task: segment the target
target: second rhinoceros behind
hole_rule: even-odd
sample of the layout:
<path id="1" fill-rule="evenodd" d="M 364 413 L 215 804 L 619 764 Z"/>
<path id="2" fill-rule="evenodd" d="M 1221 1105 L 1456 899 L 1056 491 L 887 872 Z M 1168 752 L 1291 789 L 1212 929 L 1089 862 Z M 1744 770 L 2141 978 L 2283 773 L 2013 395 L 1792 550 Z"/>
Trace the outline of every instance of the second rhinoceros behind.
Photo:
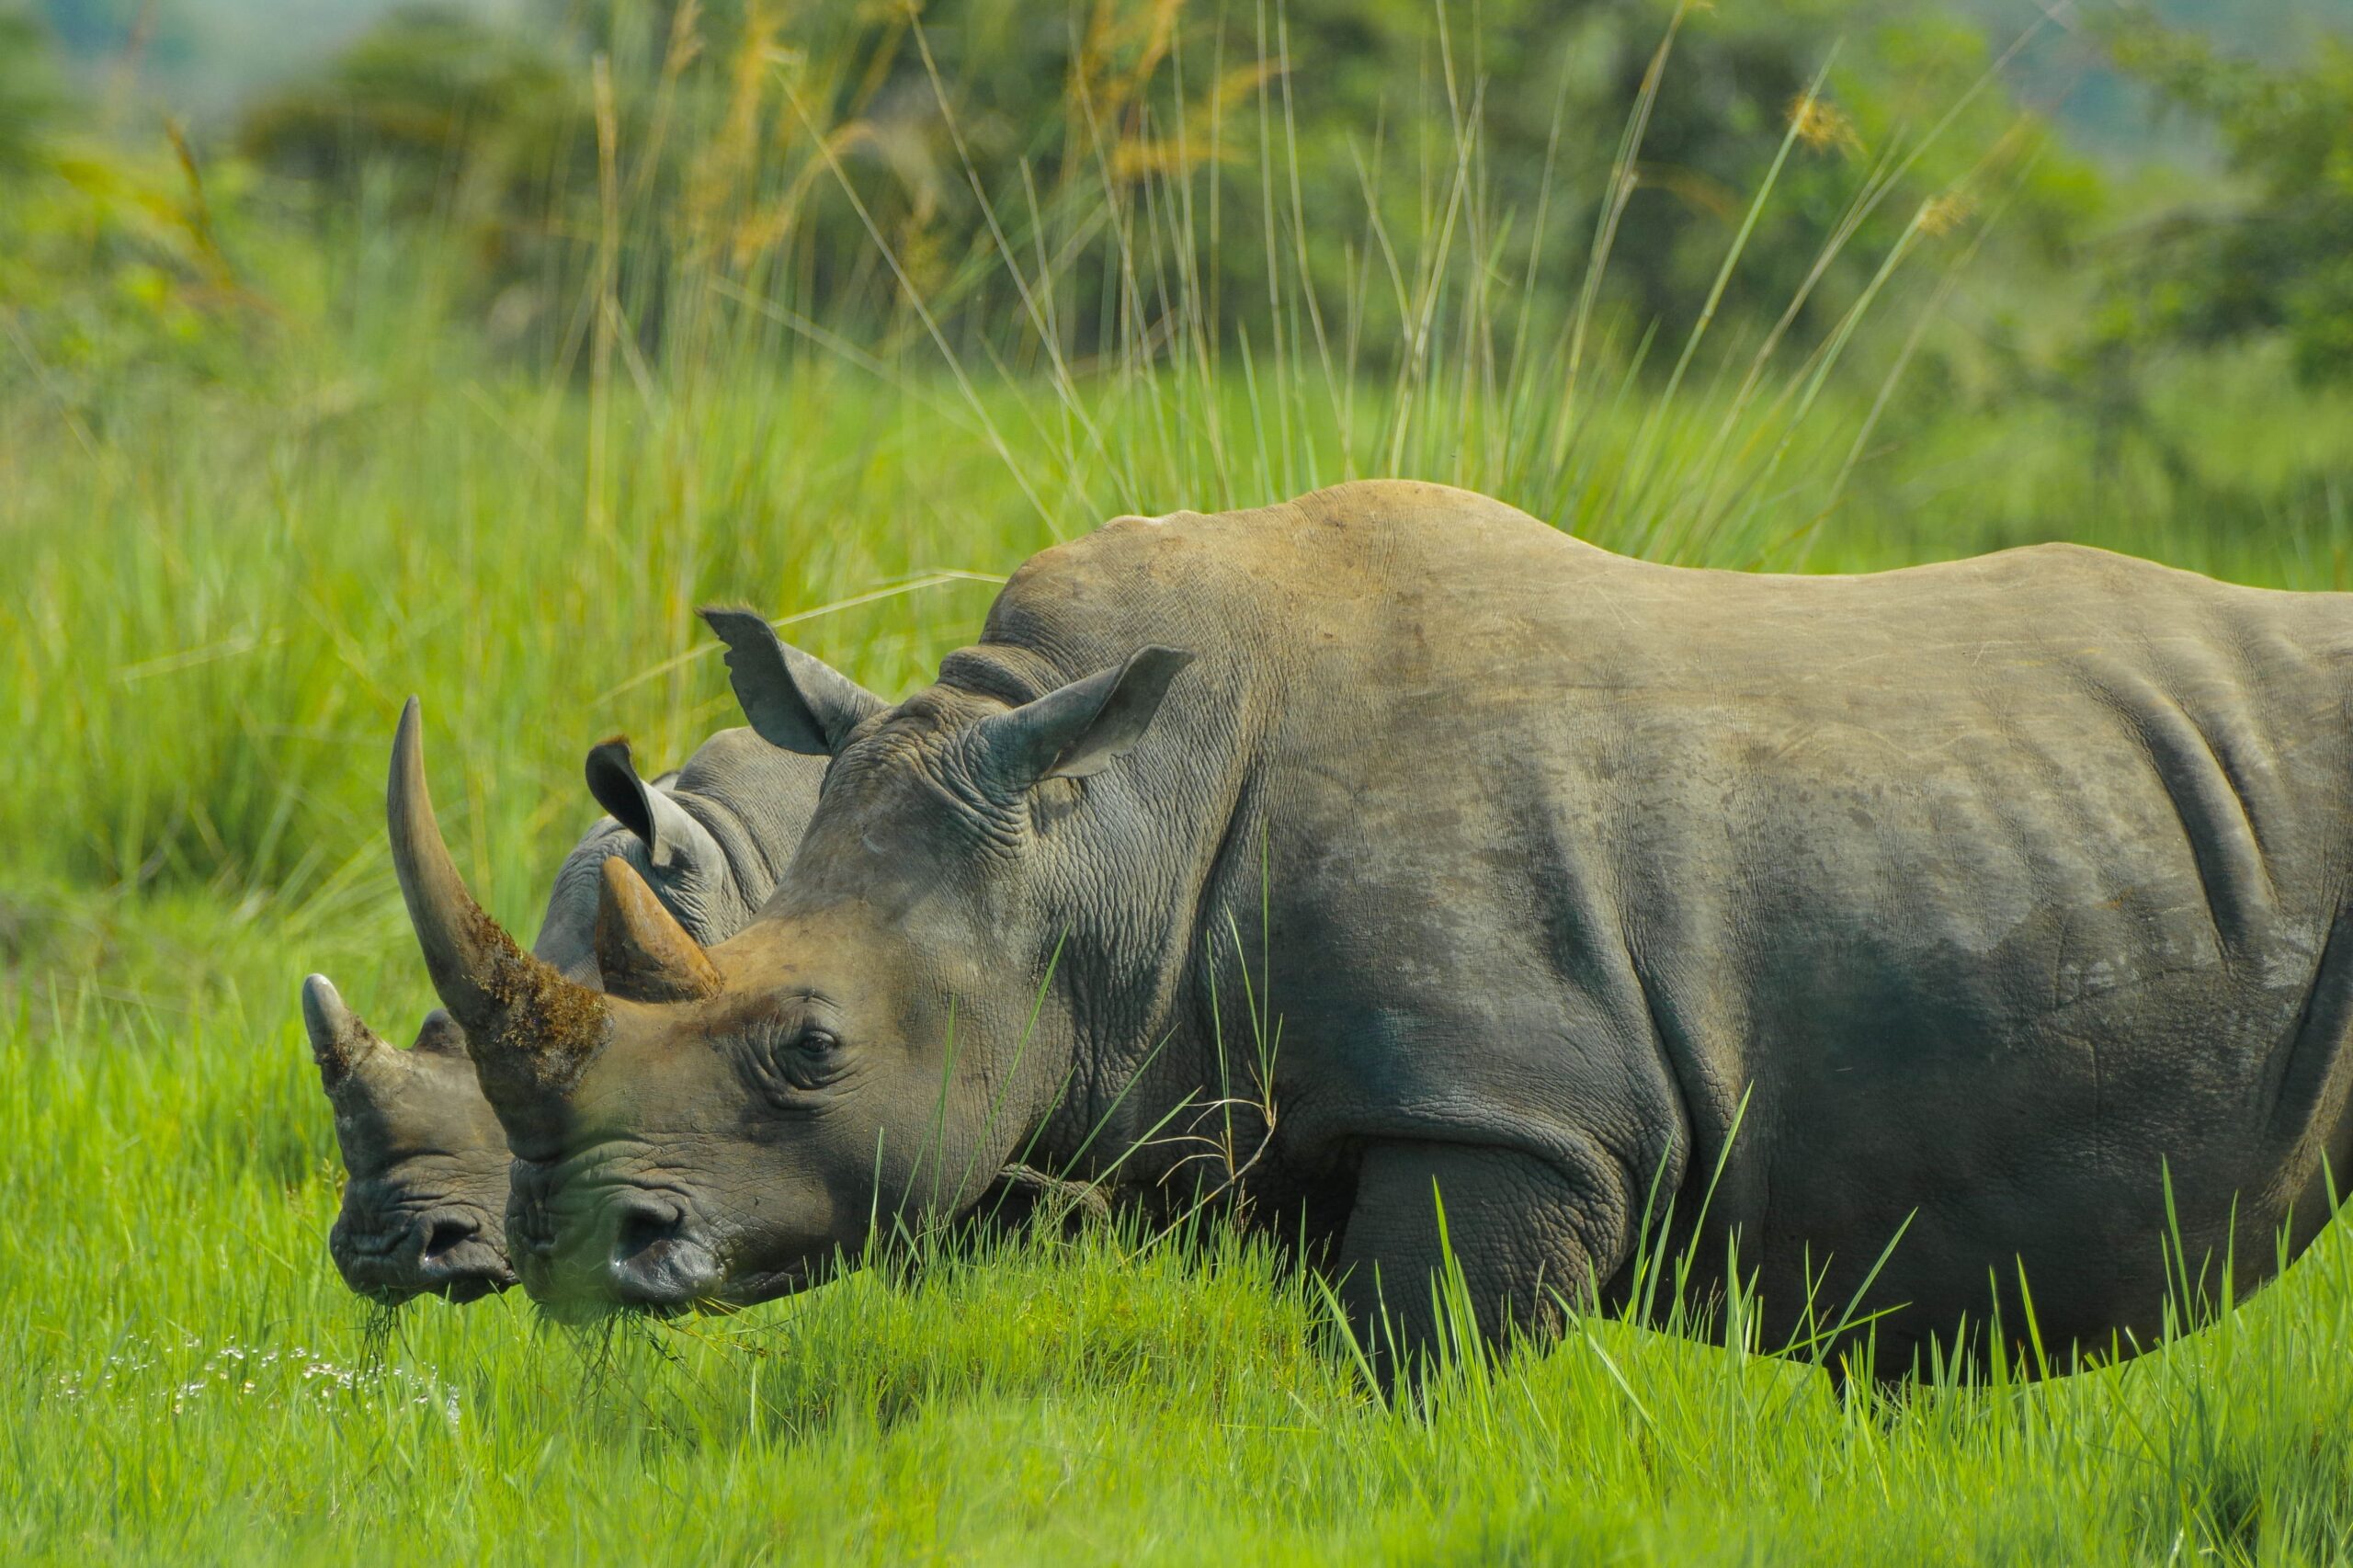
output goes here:
<path id="1" fill-rule="evenodd" d="M 506 1231 L 510 1158 L 505 1137 L 482 1094 L 462 1029 L 440 1008 L 428 1015 L 409 1051 L 388 1047 L 354 1014 L 323 975 L 303 983 L 302 1011 L 348 1175 L 329 1251 L 352 1290 L 391 1302 L 426 1292 L 470 1301 L 514 1283 Z M 587 755 L 589 790 L 608 812 L 568 855 L 557 875 L 534 948 L 538 958 L 572 981 L 601 988 L 594 942 L 598 883 L 606 859 L 618 857 L 632 867 L 671 915 L 703 942 L 720 941 L 750 921 L 796 846 L 815 802 L 824 762 L 782 752 L 739 727 L 711 735 L 677 771 L 647 784 L 637 773 L 627 741 L 606 741 Z"/>

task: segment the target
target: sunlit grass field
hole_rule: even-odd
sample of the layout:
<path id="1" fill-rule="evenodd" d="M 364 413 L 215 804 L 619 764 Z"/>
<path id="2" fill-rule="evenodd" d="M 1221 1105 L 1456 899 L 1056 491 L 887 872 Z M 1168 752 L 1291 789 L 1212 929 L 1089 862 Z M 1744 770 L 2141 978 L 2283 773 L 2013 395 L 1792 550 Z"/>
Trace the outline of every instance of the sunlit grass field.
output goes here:
<path id="1" fill-rule="evenodd" d="M 2061 1381 L 1836 1398 L 1818 1371 L 1596 1322 L 1494 1372 L 1457 1371 L 1419 1405 L 1380 1403 L 1333 1342 L 1324 1299 L 1245 1237 L 1103 1229 L 838 1284 L 743 1314 L 575 1335 L 540 1324 L 521 1296 L 377 1314 L 344 1291 L 324 1252 L 340 1173 L 295 1006 L 300 976 L 324 971 L 383 1035 L 404 1041 L 429 998 L 383 847 L 381 781 L 399 703 L 422 696 L 437 794 L 460 869 L 497 917 L 529 934 L 556 864 L 594 815 L 578 771 L 590 744 L 621 731 L 658 767 L 737 718 L 697 604 L 748 602 L 878 692 L 908 691 L 978 630 L 995 584 L 1034 551 L 1123 512 L 1258 505 L 1346 478 L 1397 473 L 1483 489 L 1610 549 L 1735 570 L 1865 570 L 2067 537 L 2279 587 L 2353 588 L 2352 403 L 2294 392 L 2260 354 L 2190 367 L 2157 400 L 2171 454 L 2102 452 L 2046 410 L 1987 415 L 1912 347 L 1970 273 L 1968 242 L 1905 227 L 1864 296 L 1817 308 L 1796 333 L 1534 319 L 1461 259 L 1488 252 L 1474 206 L 1458 249 L 1406 267 L 1420 337 L 1336 364 L 1300 294 L 1277 295 L 1274 341 L 1230 342 L 1184 303 L 1185 277 L 1129 277 L 1179 297 L 1157 336 L 1073 363 L 1011 329 L 960 337 L 917 310 L 883 343 L 845 344 L 739 284 L 679 281 L 656 356 L 608 331 L 560 369 L 449 348 L 383 259 L 313 280 L 331 344 L 280 344 L 250 386 L 133 385 L 96 409 L 51 394 L 38 371 L 0 384 L 0 1561 L 883 1561 L 2309 1562 L 2353 1556 L 2353 1251 L 2336 1232 L 2242 1312 L 2128 1366 Z M 586 315 L 620 321 L 625 293 L 606 275 Z"/>
<path id="2" fill-rule="evenodd" d="M 468 381 L 335 390 L 291 416 L 190 402 L 98 432 L 27 415 L 9 432 L 0 511 L 8 747 L 0 763 L 8 1005 L 0 1016 L 0 1332 L 10 1415 L 0 1431 L 0 1555 L 143 1560 L 879 1560 L 1529 1559 L 1934 1561 L 2325 1560 L 2353 1550 L 2353 1252 L 2334 1235 L 2240 1314 L 2137 1364 L 2045 1385 L 1942 1389 L 1841 1404 L 1818 1372 L 1597 1323 L 1488 1378 L 1457 1379 L 1418 1411 L 1381 1405 L 1330 1342 L 1321 1299 L 1248 1243 L 1213 1231 L 1188 1246 L 1112 1230 L 844 1284 L 737 1316 L 577 1336 L 540 1325 L 519 1295 L 456 1310 L 427 1301 L 381 1322 L 342 1289 L 324 1252 L 339 1176 L 293 1002 L 300 975 L 325 970 L 386 1033 L 403 1038 L 428 999 L 381 846 L 380 783 L 396 704 L 422 693 L 456 853 L 497 915 L 529 931 L 554 863 L 592 814 L 575 769 L 587 744 L 619 729 L 664 759 L 734 718 L 694 604 L 736 598 L 794 619 L 790 634 L 885 692 L 909 688 L 978 626 L 994 582 L 1032 551 L 1126 508 L 1253 502 L 1376 466 L 1334 427 L 1284 454 L 1249 422 L 1247 386 L 1074 388 L 1102 439 L 1098 462 L 1036 415 L 1064 404 L 809 363 L 799 373 L 601 411 L 573 392 Z M 1628 406 L 1581 443 L 1572 520 L 1601 542 L 1727 565 L 1875 565 L 1995 544 L 2052 513 L 2002 506 L 2033 467 L 2063 484 L 2066 455 L 2014 434 L 1984 483 L 1938 485 L 1932 462 L 1824 519 L 1817 500 L 1847 449 L 1839 428 L 1799 444 L 1773 494 L 1698 520 L 1688 494 L 1623 483 L 1645 414 Z M 2088 510 L 2080 535 L 2290 585 L 2339 585 L 2344 519 L 2325 497 L 2207 525 Z M 1406 469 L 1497 488 L 1431 421 L 1409 427 Z M 1685 472 L 1718 432 L 1701 416 L 1659 441 L 1661 472 Z M 1219 472 L 1202 429 L 1222 416 L 1248 460 Z"/>

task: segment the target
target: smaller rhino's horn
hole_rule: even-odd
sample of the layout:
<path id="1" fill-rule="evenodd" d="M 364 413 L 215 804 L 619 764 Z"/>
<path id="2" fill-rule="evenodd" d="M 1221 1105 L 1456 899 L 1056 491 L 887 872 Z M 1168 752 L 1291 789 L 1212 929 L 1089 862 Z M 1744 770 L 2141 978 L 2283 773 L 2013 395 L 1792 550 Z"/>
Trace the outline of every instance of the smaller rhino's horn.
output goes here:
<path id="1" fill-rule="evenodd" d="M 313 1052 L 324 1087 L 333 1094 L 366 1059 L 389 1049 L 345 1003 L 335 986 L 324 975 L 313 973 L 301 984 L 301 1008 Z"/>
<path id="2" fill-rule="evenodd" d="M 626 858 L 612 856 L 604 861 L 594 938 L 597 962 L 608 994 L 649 1004 L 696 1000 L 715 994 L 721 987 L 720 975 L 701 948 L 670 914 Z"/>

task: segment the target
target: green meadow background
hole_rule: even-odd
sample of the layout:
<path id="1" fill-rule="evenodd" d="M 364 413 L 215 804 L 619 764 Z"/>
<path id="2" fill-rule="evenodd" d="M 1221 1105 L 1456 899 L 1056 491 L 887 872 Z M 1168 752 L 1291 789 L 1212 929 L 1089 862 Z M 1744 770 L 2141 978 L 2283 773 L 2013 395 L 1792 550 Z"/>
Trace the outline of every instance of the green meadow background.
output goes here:
<path id="1" fill-rule="evenodd" d="M 466 12 L 313 5 L 275 33 L 258 6 L 0 6 L 0 1544 L 7 1561 L 915 1561 L 2333 1562 L 2353 1555 L 2353 1252 L 2336 1232 L 2243 1311 L 2135 1363 L 2072 1378 L 1840 1399 L 1802 1365 L 1596 1323 L 1496 1370 L 1458 1369 L 1419 1404 L 1382 1405 L 1332 1346 L 1323 1300 L 1244 1237 L 1102 1230 L 843 1282 L 740 1315 L 564 1333 L 516 1297 L 375 1313 L 344 1291 L 324 1250 L 341 1175 L 294 1006 L 300 976 L 324 970 L 383 1033 L 404 1039 L 430 1000 L 382 848 L 381 780 L 399 702 L 422 694 L 435 786 L 460 867 L 496 915 L 528 934 L 555 865 L 593 815 L 577 771 L 587 744 L 619 730 L 662 766 L 736 717 L 697 604 L 748 601 L 881 692 L 911 690 L 977 628 L 997 582 L 1033 551 L 1123 511 L 1255 505 L 1350 477 L 1403 473 L 1485 490 L 1610 549 L 1732 569 L 1864 570 L 2070 538 L 2278 587 L 2353 587 L 2353 63 L 2344 4 L 2258 0 L 2144 8 L 1603 0 L 862 5 L 519 1 Z"/>

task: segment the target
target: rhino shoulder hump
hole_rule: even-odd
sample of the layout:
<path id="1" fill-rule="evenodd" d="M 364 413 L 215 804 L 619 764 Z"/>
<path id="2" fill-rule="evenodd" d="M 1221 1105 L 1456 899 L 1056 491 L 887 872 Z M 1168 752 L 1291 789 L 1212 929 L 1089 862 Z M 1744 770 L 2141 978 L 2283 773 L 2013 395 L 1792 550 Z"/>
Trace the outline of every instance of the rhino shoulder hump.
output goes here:
<path id="1" fill-rule="evenodd" d="M 765 771 L 771 756 L 789 755 L 764 740 L 750 727 L 739 726 L 718 731 L 705 740 L 687 760 L 676 776 L 674 790 L 697 793 L 725 793 L 737 779 Z"/>

